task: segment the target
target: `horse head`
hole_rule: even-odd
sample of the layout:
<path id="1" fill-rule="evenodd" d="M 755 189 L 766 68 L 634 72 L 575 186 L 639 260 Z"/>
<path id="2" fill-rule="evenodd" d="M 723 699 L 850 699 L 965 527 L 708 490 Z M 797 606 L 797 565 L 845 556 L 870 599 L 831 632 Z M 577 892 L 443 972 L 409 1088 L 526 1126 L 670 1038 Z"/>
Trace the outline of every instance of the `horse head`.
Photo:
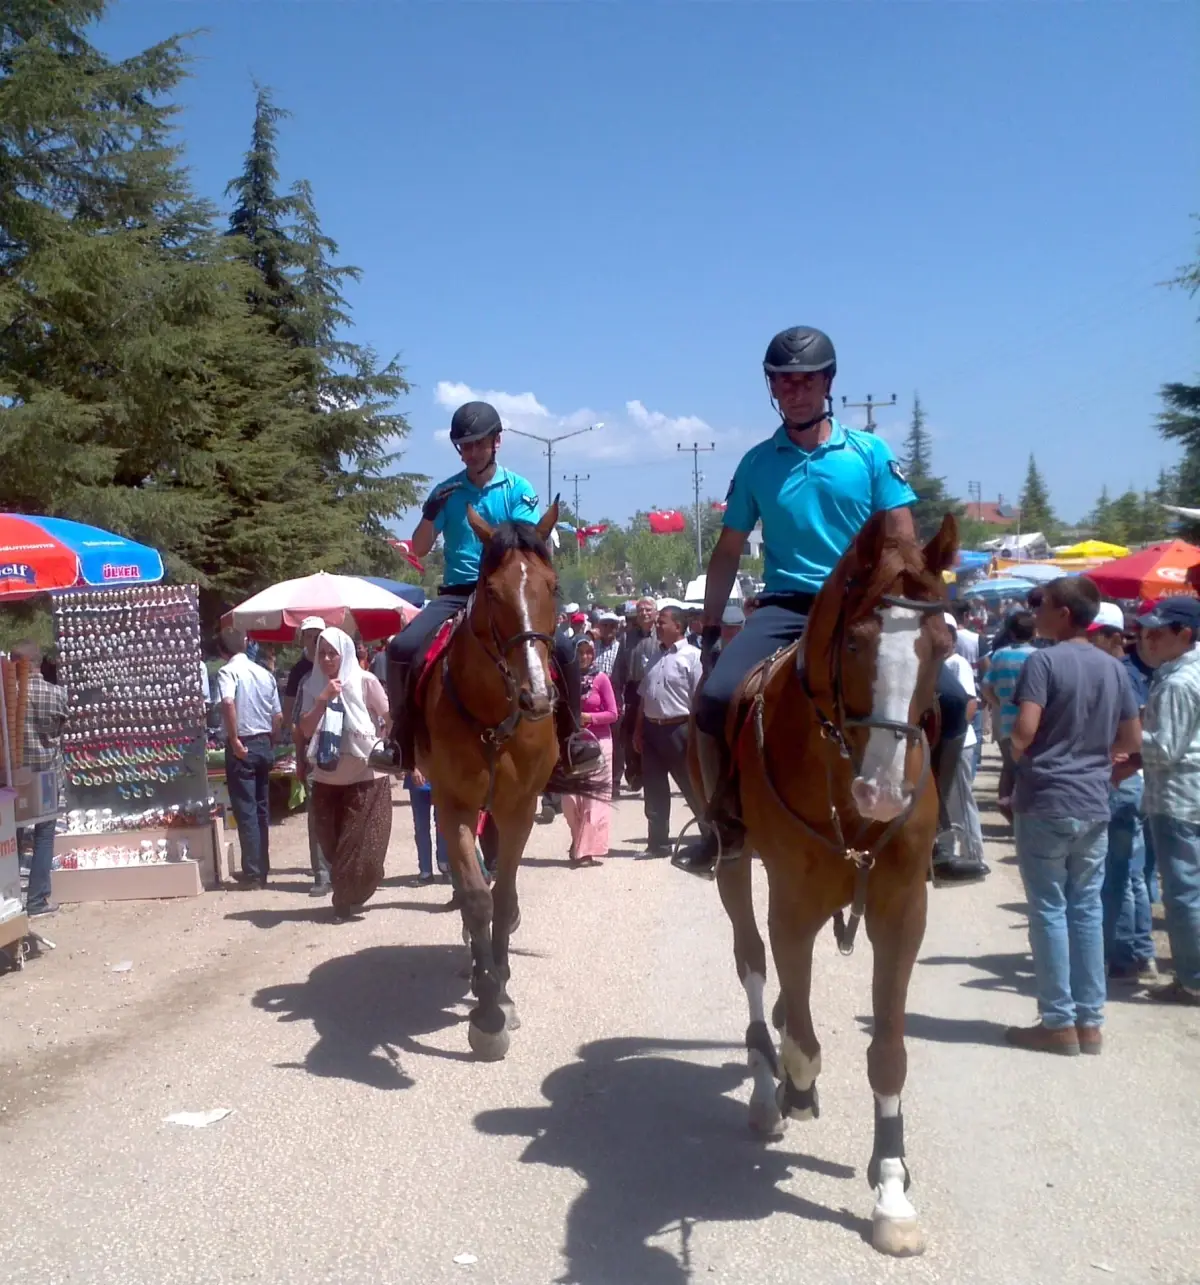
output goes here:
<path id="1" fill-rule="evenodd" d="M 468 524 L 484 546 L 475 606 L 482 619 L 473 624 L 490 630 L 490 640 L 507 682 L 511 664 L 519 690 L 517 699 L 524 715 L 533 721 L 548 716 L 553 710 L 554 690 L 550 679 L 549 660 L 556 619 L 555 598 L 557 579 L 547 541 L 557 522 L 559 509 L 557 497 L 537 524 L 508 521 L 491 527 L 470 505 L 467 510 Z"/>
<path id="2" fill-rule="evenodd" d="M 924 550 L 915 540 L 887 534 L 885 514 L 877 513 L 866 523 L 815 600 L 805 635 L 805 681 L 830 734 L 849 751 L 855 770 L 850 794 L 864 820 L 890 822 L 908 807 L 915 787 L 906 774 L 909 750 L 920 737 L 917 728 L 922 715 L 933 706 L 938 667 L 952 649 L 952 638 L 943 618 L 945 593 L 942 575 L 953 563 L 957 547 L 957 524 L 950 513 Z"/>

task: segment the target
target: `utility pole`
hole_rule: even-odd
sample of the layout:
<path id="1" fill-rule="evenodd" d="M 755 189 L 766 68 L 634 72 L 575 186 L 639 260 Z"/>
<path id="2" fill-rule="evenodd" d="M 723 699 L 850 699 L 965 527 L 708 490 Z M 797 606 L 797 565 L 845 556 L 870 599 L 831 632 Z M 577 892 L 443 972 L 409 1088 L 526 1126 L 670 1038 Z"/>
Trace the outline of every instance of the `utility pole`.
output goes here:
<path id="1" fill-rule="evenodd" d="M 700 506 L 700 487 L 703 477 L 699 470 L 698 455 L 715 451 L 715 444 L 711 443 L 705 448 L 696 443 L 689 446 L 677 443 L 677 452 L 689 452 L 693 454 L 694 523 L 696 532 L 697 576 L 704 573 L 702 550 L 702 540 Z"/>
<path id="2" fill-rule="evenodd" d="M 969 481 L 968 485 L 969 503 L 973 501 L 976 505 L 976 520 L 981 520 L 981 509 L 982 501 L 980 481 Z M 968 517 L 969 516 L 969 505 L 968 507 Z"/>
<path id="3" fill-rule="evenodd" d="M 574 484 L 574 500 L 573 511 L 577 525 L 576 544 L 576 561 L 579 562 L 581 558 L 582 541 L 579 537 L 578 532 L 582 525 L 579 506 L 579 483 L 590 480 L 590 475 L 582 475 L 576 474 L 571 476 L 563 475 L 563 481 Z"/>
<path id="4" fill-rule="evenodd" d="M 554 448 L 557 443 L 582 434 L 604 427 L 604 423 L 600 422 L 586 428 L 563 434 L 553 438 L 549 438 L 513 428 L 508 428 L 504 430 L 541 442 L 545 446 L 547 459 L 547 494 L 545 498 L 547 506 L 552 502 L 555 493 L 553 486 L 553 458 Z"/>
<path id="5" fill-rule="evenodd" d="M 866 431 L 875 433 L 876 426 L 874 418 L 874 411 L 882 407 L 888 407 L 896 405 L 897 399 L 893 392 L 890 401 L 877 403 L 873 401 L 872 395 L 868 394 L 865 402 L 859 403 L 850 403 L 845 396 L 841 397 L 843 410 L 854 409 L 865 409 L 867 413 Z"/>

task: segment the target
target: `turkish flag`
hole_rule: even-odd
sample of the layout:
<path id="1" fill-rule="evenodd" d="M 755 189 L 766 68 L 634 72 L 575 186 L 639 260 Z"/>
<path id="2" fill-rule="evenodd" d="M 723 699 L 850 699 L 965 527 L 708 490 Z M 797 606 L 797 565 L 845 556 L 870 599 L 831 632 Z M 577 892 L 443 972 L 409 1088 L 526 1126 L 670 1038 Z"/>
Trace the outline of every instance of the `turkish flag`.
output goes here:
<path id="1" fill-rule="evenodd" d="M 657 534 L 682 533 L 685 529 L 685 520 L 683 514 L 677 510 L 664 510 L 648 512 L 648 523 L 651 532 Z"/>
<path id="2" fill-rule="evenodd" d="M 725 512 L 727 508 L 727 504 L 724 502 L 711 502 L 711 510 L 718 512 Z"/>
<path id="3" fill-rule="evenodd" d="M 411 552 L 411 541 L 404 539 L 390 539 L 389 543 L 413 568 L 423 575 L 425 571 L 424 564 Z"/>

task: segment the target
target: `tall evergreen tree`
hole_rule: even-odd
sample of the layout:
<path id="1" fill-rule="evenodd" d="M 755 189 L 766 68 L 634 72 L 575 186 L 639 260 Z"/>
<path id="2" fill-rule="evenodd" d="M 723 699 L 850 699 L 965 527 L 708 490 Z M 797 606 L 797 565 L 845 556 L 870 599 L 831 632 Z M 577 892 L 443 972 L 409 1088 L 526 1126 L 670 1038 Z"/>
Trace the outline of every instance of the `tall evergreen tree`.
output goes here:
<path id="1" fill-rule="evenodd" d="M 1174 502 L 1186 507 L 1200 507 L 1200 383 L 1171 382 L 1163 385 L 1160 391 L 1163 409 L 1158 418 L 1159 431 L 1164 438 L 1179 442 L 1183 448 L 1183 457 L 1178 468 L 1176 491 Z M 1171 284 L 1185 290 L 1193 297 L 1200 289 L 1200 255 L 1191 264 L 1183 268 Z M 1180 523 L 1180 533 L 1186 540 L 1200 541 L 1200 523 L 1183 519 Z"/>
<path id="2" fill-rule="evenodd" d="M 250 305 L 289 349 L 292 377 L 281 393 L 280 418 L 295 422 L 293 448 L 315 467 L 319 481 L 312 500 L 329 506 L 326 526 L 335 565 L 361 570 L 387 568 L 397 559 L 387 543 L 386 521 L 417 500 L 420 476 L 395 473 L 393 445 L 410 431 L 406 419 L 392 407 L 409 386 L 396 359 L 382 366 L 372 348 L 352 343 L 345 337 L 352 323 L 342 289 L 345 282 L 360 280 L 360 269 L 336 263 L 338 245 L 322 231 L 310 184 L 300 180 L 286 196 L 278 193 L 278 124 L 288 114 L 275 105 L 268 90 L 259 88 L 251 141 L 242 172 L 226 189 L 237 198 L 228 229 L 262 282 L 249 296 Z"/>
<path id="3" fill-rule="evenodd" d="M 1051 506 L 1048 490 L 1037 466 L 1035 458 L 1031 452 L 1028 464 L 1026 477 L 1019 501 L 1021 516 L 1021 530 L 1026 533 L 1038 531 L 1043 533 L 1048 541 L 1053 542 L 1058 532 L 1058 523 Z"/>
<path id="4" fill-rule="evenodd" d="M 914 523 L 920 538 L 928 540 L 936 532 L 948 511 L 962 517 L 962 506 L 946 494 L 944 479 L 932 475 L 932 453 L 930 436 L 925 424 L 925 415 L 919 396 L 915 392 L 909 430 L 900 454 L 901 463 L 909 482 L 917 496 L 917 502 L 912 507 Z"/>

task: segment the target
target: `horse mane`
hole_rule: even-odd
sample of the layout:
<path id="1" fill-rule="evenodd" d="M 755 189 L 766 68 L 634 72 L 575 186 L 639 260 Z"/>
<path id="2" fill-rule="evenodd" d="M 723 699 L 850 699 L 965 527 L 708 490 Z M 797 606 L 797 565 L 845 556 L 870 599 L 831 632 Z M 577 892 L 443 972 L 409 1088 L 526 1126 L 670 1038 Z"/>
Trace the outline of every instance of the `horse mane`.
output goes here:
<path id="1" fill-rule="evenodd" d="M 552 557 L 548 547 L 538 534 L 536 527 L 530 523 L 515 521 L 506 521 L 497 525 L 484 548 L 481 564 L 481 578 L 485 578 L 498 570 L 511 552 L 530 553 L 538 557 L 548 566 L 552 566 Z"/>

